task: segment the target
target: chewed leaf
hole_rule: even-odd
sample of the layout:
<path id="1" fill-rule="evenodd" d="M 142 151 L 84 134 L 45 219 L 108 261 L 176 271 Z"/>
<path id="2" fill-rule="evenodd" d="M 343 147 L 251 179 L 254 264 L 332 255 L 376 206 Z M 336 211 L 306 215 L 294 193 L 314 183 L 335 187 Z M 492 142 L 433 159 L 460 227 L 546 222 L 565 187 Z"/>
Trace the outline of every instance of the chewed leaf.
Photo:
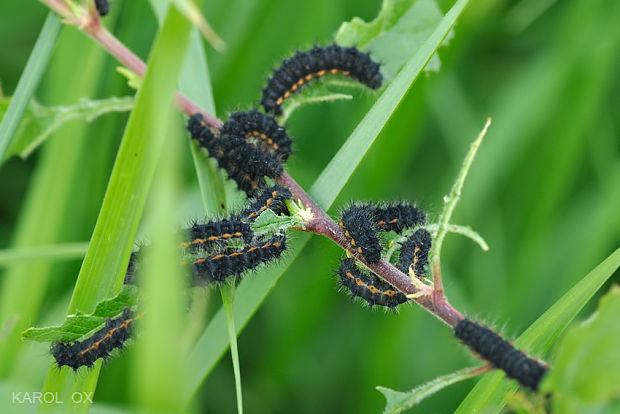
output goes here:
<path id="1" fill-rule="evenodd" d="M 361 49 L 371 54 L 372 58 L 381 63 L 382 67 L 382 72 L 387 80 L 392 79 L 409 58 L 423 43 L 430 35 L 444 16 L 434 0 L 384 0 L 378 17 L 370 22 L 365 22 L 357 17 L 348 22 L 343 23 L 336 34 L 336 42 L 343 46 L 357 46 Z M 436 53 L 426 66 L 425 71 L 438 70 L 441 65 Z"/>
<path id="2" fill-rule="evenodd" d="M 617 347 L 620 342 L 620 326 L 617 319 L 620 314 L 620 287 L 615 286 L 601 299 L 597 312 L 585 322 L 571 326 L 557 346 L 558 354 L 543 385 L 543 391 L 552 393 L 554 397 L 554 412 L 573 413 L 593 412 L 620 396 L 620 354 Z"/>
<path id="3" fill-rule="evenodd" d="M 99 302 L 92 314 L 78 314 L 68 316 L 63 325 L 40 328 L 30 328 L 22 333 L 22 338 L 28 340 L 33 340 L 39 342 L 64 341 L 70 341 L 78 339 L 84 336 L 103 325 L 107 318 L 111 318 L 121 314 L 126 307 L 131 307 L 135 305 L 137 300 L 137 287 L 125 285 L 123 288 L 115 297 Z"/>
<path id="4" fill-rule="evenodd" d="M 100 100 L 80 99 L 75 105 L 63 106 L 45 107 L 32 100 L 27 107 L 17 128 L 15 136 L 5 154 L 4 160 L 14 155 L 26 158 L 55 131 L 67 122 L 74 119 L 84 119 L 87 123 L 109 112 L 124 112 L 133 109 L 133 97 L 112 97 Z M 3 112 L 3 108 L 8 104 L 8 98 L 1 98 L 0 103 L 0 116 Z"/>
<path id="5" fill-rule="evenodd" d="M 454 372 L 454 373 L 439 377 L 408 392 L 402 392 L 379 386 L 377 388 L 386 398 L 386 405 L 383 414 L 395 414 L 412 407 L 416 405 L 426 398 L 446 387 L 453 384 L 481 374 L 485 369 L 485 367 L 479 367 L 477 368 L 468 368 Z"/>

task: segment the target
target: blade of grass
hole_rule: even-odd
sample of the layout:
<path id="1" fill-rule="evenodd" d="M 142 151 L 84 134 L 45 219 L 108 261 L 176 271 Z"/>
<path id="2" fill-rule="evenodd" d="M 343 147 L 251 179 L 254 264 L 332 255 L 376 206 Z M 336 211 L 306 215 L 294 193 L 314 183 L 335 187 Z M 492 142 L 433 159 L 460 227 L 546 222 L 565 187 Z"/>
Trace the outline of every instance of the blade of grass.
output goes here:
<path id="1" fill-rule="evenodd" d="M 171 9 L 161 31 L 158 35 L 149 58 L 149 63 L 141 89 L 137 93 L 135 106 L 130 116 L 86 257 L 80 271 L 68 313 L 73 313 L 78 310 L 85 312 L 91 311 L 98 301 L 114 295 L 122 285 L 123 277 L 155 167 L 165 139 L 164 126 L 172 110 L 171 103 L 189 33 L 189 24 L 176 10 Z M 43 392 L 55 392 L 65 397 L 63 401 L 71 401 L 64 393 L 69 387 L 75 391 L 88 392 L 93 391 L 96 385 L 101 363 L 97 363 L 92 370 L 78 377 L 66 369 L 50 368 Z M 88 410 L 88 404 L 81 404 L 79 410 Z"/>
<path id="2" fill-rule="evenodd" d="M 449 31 L 469 0 L 459 0 L 446 15 L 421 49 L 409 62 L 371 109 L 362 122 L 354 131 L 312 187 L 315 200 L 322 200 L 322 208 L 329 208 L 370 146 L 417 77 Z M 260 271 L 253 277 L 244 279 L 237 290 L 235 297 L 235 320 L 240 332 L 286 269 L 298 255 L 310 236 L 303 234 L 291 242 L 289 247 L 290 253 L 275 267 L 270 267 Z M 190 380 L 186 397 L 188 401 L 197 390 L 199 386 L 228 347 L 224 312 L 221 308 L 213 318 L 187 358 L 193 362 L 189 372 Z M 342 171 L 335 160 L 347 163 Z M 328 174 L 336 174 L 333 180 Z"/>
<path id="3" fill-rule="evenodd" d="M 542 354 L 547 351 L 560 334 L 599 289 L 614 273 L 620 266 L 620 248 L 618 248 L 551 307 L 515 341 L 515 346 L 519 349 L 525 349 L 534 354 Z M 465 414 L 474 412 L 499 413 L 504 405 L 505 398 L 507 394 L 517 389 L 517 385 L 512 381 L 506 380 L 504 374 L 496 371 L 485 375 L 472 390 L 458 408 L 456 412 Z"/>
<path id="4" fill-rule="evenodd" d="M 406 64 L 355 129 L 312 186 L 309 192 L 318 205 L 324 208 L 332 204 L 361 160 L 394 112 L 402 100 L 433 55 L 441 45 L 443 40 L 455 23 L 457 18 L 468 3 L 468 0 L 458 0 L 444 17 L 437 27 L 416 53 Z"/>
<path id="5" fill-rule="evenodd" d="M 237 341 L 237 333 L 235 325 L 234 304 L 235 288 L 233 284 L 224 286 L 220 289 L 223 303 L 223 307 L 225 314 L 228 333 L 228 338 L 230 345 L 230 349 L 234 372 L 237 403 L 237 409 L 239 414 L 243 414 L 243 403 L 241 383 L 240 368 Z"/>
<path id="6" fill-rule="evenodd" d="M 50 12 L 48 15 L 24 70 L 21 76 L 6 113 L 0 125 L 0 160 L 4 160 L 4 155 L 15 132 L 25 110 L 46 67 L 57 38 L 61 25 L 60 19 L 54 12 Z"/>
<path id="7" fill-rule="evenodd" d="M 76 205 L 82 201 L 84 192 L 76 193 L 84 173 L 81 169 L 82 158 L 92 151 L 92 146 L 87 147 L 88 129 L 82 124 L 73 124 L 64 127 L 43 147 L 10 245 L 17 248 L 38 244 L 47 245 L 71 239 L 77 232 L 69 236 L 67 227 L 93 226 L 78 216 L 69 214 L 77 211 Z M 8 375 L 23 345 L 20 335 L 22 331 L 33 324 L 37 318 L 40 307 L 45 299 L 48 286 L 54 267 L 50 262 L 23 262 L 12 265 L 5 274 L 0 294 L 0 325 L 4 326 L 9 319 L 14 321 L 0 345 L 0 376 Z M 60 99 L 76 100 L 81 94 L 94 94 L 96 86 L 91 79 L 100 75 L 104 56 L 99 48 L 68 31 L 64 31 L 55 53 L 55 58 L 46 75 L 47 84 L 46 97 L 51 100 Z M 82 50 L 78 57 L 72 55 L 76 49 Z M 98 191 L 92 188 L 93 193 L 87 196 L 99 195 Z M 67 65 L 67 57 L 73 57 L 72 61 Z M 80 234 L 80 239 L 86 235 Z"/>
<path id="8" fill-rule="evenodd" d="M 196 29 L 192 29 L 189 40 L 188 51 L 185 56 L 179 81 L 179 91 L 199 105 L 212 115 L 216 116 L 216 110 L 206 56 L 199 33 Z M 190 141 L 190 147 L 205 210 L 206 216 L 214 216 L 223 211 L 222 206 L 227 207 L 227 202 L 224 181 L 215 162 L 204 156 L 202 150 L 194 143 Z M 151 0 L 151 5 L 160 23 L 163 18 L 162 9 L 156 1 Z"/>
<path id="9" fill-rule="evenodd" d="M 145 246 L 145 256 L 151 259 L 144 261 L 144 270 L 139 272 L 146 277 L 138 277 L 140 296 L 140 310 L 145 316 L 139 323 L 142 328 L 136 342 L 137 349 L 134 355 L 134 368 L 131 375 L 135 398 L 139 404 L 139 412 L 183 412 L 182 392 L 187 368 L 183 353 L 179 352 L 179 339 L 183 334 L 186 322 L 184 289 L 186 289 L 183 269 L 179 267 L 177 250 L 180 242 L 175 220 L 176 202 L 179 198 L 180 149 L 182 144 L 178 122 L 167 124 L 161 133 L 167 136 L 166 150 L 157 169 L 155 183 L 147 211 L 146 225 L 153 240 L 152 244 Z"/>
<path id="10" fill-rule="evenodd" d="M 76 259 L 84 257 L 88 248 L 88 242 L 81 243 L 66 243 L 51 245 L 28 247 L 0 250 L 0 267 L 8 265 L 15 262 L 26 261 L 44 261 L 65 260 Z"/>

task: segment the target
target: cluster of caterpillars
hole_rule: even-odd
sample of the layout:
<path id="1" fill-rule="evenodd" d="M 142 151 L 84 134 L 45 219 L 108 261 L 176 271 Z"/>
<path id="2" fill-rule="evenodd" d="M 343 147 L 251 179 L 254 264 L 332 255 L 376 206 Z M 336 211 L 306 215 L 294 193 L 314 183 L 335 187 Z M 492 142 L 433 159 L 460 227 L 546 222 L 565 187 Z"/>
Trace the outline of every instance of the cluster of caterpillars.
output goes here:
<path id="1" fill-rule="evenodd" d="M 180 265 L 191 266 L 191 284 L 200 286 L 212 283 L 224 282 L 229 278 L 239 279 L 245 272 L 252 270 L 265 263 L 278 259 L 286 248 L 286 235 L 276 234 L 270 237 L 256 236 L 251 229 L 251 224 L 262 211 L 271 208 L 278 214 L 289 214 L 284 201 L 291 198 L 290 191 L 278 185 L 262 189 L 241 212 L 219 220 L 214 220 L 204 223 L 196 222 L 182 232 L 185 240 L 180 246 L 182 251 L 186 250 L 194 258 L 191 262 L 183 261 Z M 137 315 L 129 308 L 125 308 L 122 314 L 114 319 L 107 319 L 105 325 L 88 338 L 81 341 L 57 341 L 52 343 L 51 353 L 59 366 L 68 366 L 76 370 L 83 366 L 91 367 L 98 358 L 108 358 L 114 349 L 122 349 L 131 335 L 133 323 L 143 315 Z M 125 276 L 124 284 L 135 284 L 140 268 L 140 251 L 135 251 L 131 255 Z M 240 241 L 241 246 L 233 244 Z"/>
<path id="2" fill-rule="evenodd" d="M 220 130 L 210 127 L 199 113 L 190 117 L 187 128 L 191 136 L 207 152 L 250 199 L 248 206 L 240 212 L 224 219 L 194 224 L 183 232 L 184 241 L 180 247 L 194 255 L 194 260 L 181 263 L 192 268 L 192 284 L 197 285 L 226 281 L 230 277 L 238 278 L 245 272 L 279 257 L 286 248 L 286 234 L 256 237 L 249 226 L 267 208 L 278 214 L 289 214 L 284 201 L 293 198 L 288 189 L 268 184 L 268 180 L 275 180 L 283 174 L 283 165 L 292 153 L 292 140 L 272 116 L 282 115 L 282 103 L 313 80 L 329 75 L 349 76 L 372 89 L 380 88 L 382 81 L 379 64 L 354 47 L 344 47 L 334 44 L 326 47 L 314 47 L 284 60 L 269 79 L 262 93 L 261 103 L 268 116 L 256 110 L 233 112 Z M 392 231 L 398 234 L 411 230 L 400 244 L 400 252 L 395 267 L 415 278 L 424 278 L 432 241 L 430 233 L 425 229 L 426 215 L 422 210 L 409 203 L 378 204 L 374 203 L 355 203 L 344 210 L 339 222 L 344 238 L 365 264 L 352 257 L 343 258 L 337 272 L 342 286 L 354 297 L 359 297 L 369 304 L 393 308 L 407 301 L 406 295 L 365 267 L 380 262 L 384 250 L 378 233 Z M 455 336 L 482 358 L 524 386 L 536 391 L 547 369 L 543 364 L 523 354 L 493 331 L 468 319 L 462 319 L 454 327 Z M 52 343 L 52 352 L 59 366 L 67 365 L 75 370 L 82 366 L 91 366 L 98 358 L 107 358 L 113 349 L 122 347 L 131 334 L 132 323 L 141 317 L 127 307 L 119 317 L 107 320 L 104 327 L 83 341 L 59 342 Z M 132 253 L 124 283 L 133 284 L 139 267 L 138 253 Z M 100 16 L 107 14 L 109 6 L 106 0 L 94 0 Z"/>
<path id="3" fill-rule="evenodd" d="M 393 231 L 400 235 L 406 229 L 420 227 L 401 243 L 400 256 L 396 267 L 406 274 L 411 272 L 415 277 L 422 278 L 426 273 L 426 266 L 428 262 L 428 255 L 432 244 L 431 237 L 427 230 L 421 227 L 426 223 L 426 215 L 424 211 L 409 203 L 402 202 L 389 204 L 367 203 L 354 203 L 343 211 L 339 224 L 345 238 L 352 248 L 370 265 L 375 264 L 380 260 L 383 249 L 379 236 L 380 232 Z M 407 301 L 407 296 L 368 270 L 364 269 L 362 264 L 351 258 L 346 258 L 341 261 L 341 265 L 337 272 L 342 286 L 348 290 L 353 297 L 359 297 L 368 303 L 371 307 L 375 305 L 393 308 Z"/>

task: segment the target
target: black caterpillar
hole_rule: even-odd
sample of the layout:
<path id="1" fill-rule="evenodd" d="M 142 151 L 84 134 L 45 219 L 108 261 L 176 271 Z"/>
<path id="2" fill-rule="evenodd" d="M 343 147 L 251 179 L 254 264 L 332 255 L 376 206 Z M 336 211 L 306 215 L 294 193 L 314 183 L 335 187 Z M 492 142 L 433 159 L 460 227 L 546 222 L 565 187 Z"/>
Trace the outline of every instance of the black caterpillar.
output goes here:
<path id="1" fill-rule="evenodd" d="M 276 235 L 269 239 L 265 240 L 257 240 L 253 244 L 241 249 L 232 250 L 228 249 L 208 257 L 198 259 L 193 262 L 194 276 L 194 284 L 197 285 L 215 282 L 222 282 L 231 276 L 237 277 L 245 271 L 254 269 L 260 265 L 278 258 L 286 248 L 286 236 L 282 235 Z"/>
<path id="2" fill-rule="evenodd" d="M 189 228 L 184 231 L 190 241 L 181 243 L 181 247 L 189 247 L 193 250 L 204 249 L 215 244 L 227 241 L 233 239 L 241 239 L 247 243 L 253 239 L 254 235 L 250 227 L 249 223 L 241 221 L 233 216 L 229 219 L 213 220 L 206 223 L 195 223 Z"/>
<path id="3" fill-rule="evenodd" d="M 296 53 L 293 57 L 284 60 L 267 81 L 267 85 L 262 91 L 261 104 L 266 112 L 273 115 L 282 115 L 281 104 L 292 94 L 296 93 L 313 79 L 320 78 L 327 74 L 340 74 L 349 76 L 372 89 L 378 89 L 382 83 L 382 76 L 379 71 L 380 65 L 372 60 L 368 54 L 360 52 L 356 47 L 342 47 L 336 44 L 323 47 L 314 46 L 311 50 Z"/>
<path id="4" fill-rule="evenodd" d="M 369 264 L 377 263 L 381 258 L 381 245 L 374 226 L 374 218 L 371 207 L 367 205 L 353 204 L 343 212 L 339 225 L 343 232 L 345 237 L 352 247 L 365 258 Z"/>
<path id="5" fill-rule="evenodd" d="M 249 196 L 253 196 L 262 188 L 266 186 L 265 177 L 275 178 L 280 176 L 283 172 L 282 163 L 286 161 L 292 152 L 291 146 L 292 141 L 286 133 L 284 128 L 280 127 L 274 119 L 254 110 L 243 112 L 233 112 L 220 131 L 207 125 L 201 114 L 196 114 L 190 117 L 187 128 L 191 135 L 201 147 L 206 148 L 210 156 L 217 160 L 219 167 L 225 170 L 230 178 L 236 182 L 239 189 L 243 191 Z"/>
<path id="6" fill-rule="evenodd" d="M 461 319 L 454 328 L 455 336 L 472 350 L 494 366 L 504 371 L 508 377 L 515 379 L 522 385 L 531 389 L 536 392 L 540 382 L 547 370 L 547 367 L 516 349 L 495 332 L 468 319 Z"/>
<path id="7" fill-rule="evenodd" d="M 430 233 L 425 229 L 419 229 L 406 240 L 402 245 L 400 252 L 400 256 L 396 266 L 399 270 L 408 275 L 410 265 L 412 265 L 416 277 L 422 277 L 427 273 L 425 268 L 428 263 L 428 257 L 432 243 L 432 239 Z"/>
<path id="8" fill-rule="evenodd" d="M 109 8 L 110 6 L 108 1 L 106 0 L 95 0 L 95 6 L 98 13 L 101 17 L 102 17 L 106 16 L 109 12 Z"/>
<path id="9" fill-rule="evenodd" d="M 83 366 L 91 367 L 99 358 L 108 358 L 114 349 L 122 349 L 127 341 L 131 336 L 132 328 L 132 324 L 143 315 L 134 316 L 129 307 L 126 307 L 121 316 L 114 319 L 106 319 L 105 326 L 94 334 L 89 338 L 82 341 L 64 342 L 53 342 L 51 348 L 51 353 L 55 359 L 59 367 L 66 366 L 71 367 L 74 371 Z"/>
<path id="10" fill-rule="evenodd" d="M 387 282 L 375 275 L 359 269 L 354 259 L 350 258 L 346 258 L 341 261 L 341 265 L 337 272 L 340 277 L 341 285 L 348 290 L 353 297 L 359 297 L 366 301 L 371 307 L 375 305 L 393 308 L 407 301 L 407 296 Z"/>

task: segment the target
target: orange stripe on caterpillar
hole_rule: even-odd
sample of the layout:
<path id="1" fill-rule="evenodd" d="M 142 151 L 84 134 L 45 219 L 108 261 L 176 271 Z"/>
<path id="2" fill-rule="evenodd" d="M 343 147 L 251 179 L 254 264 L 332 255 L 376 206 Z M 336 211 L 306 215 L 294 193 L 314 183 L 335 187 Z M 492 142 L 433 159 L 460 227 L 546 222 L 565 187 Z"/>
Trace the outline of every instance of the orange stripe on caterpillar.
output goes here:
<path id="1" fill-rule="evenodd" d="M 359 297 L 366 301 L 370 306 L 378 305 L 393 308 L 408 300 L 404 294 L 385 281 L 372 274 L 358 268 L 356 262 L 353 258 L 346 258 L 341 261 L 341 265 L 337 272 L 340 277 L 341 286 L 347 290 L 353 297 Z"/>
<path id="2" fill-rule="evenodd" d="M 238 277 L 244 272 L 255 268 L 261 264 L 277 259 L 286 248 L 286 236 L 282 235 L 277 235 L 267 240 L 260 240 L 251 245 L 239 250 L 220 253 L 210 257 L 197 259 L 193 264 L 194 272 L 194 284 L 203 284 L 213 282 L 221 282 L 232 276 Z"/>
<path id="3" fill-rule="evenodd" d="M 55 359 L 59 367 L 68 366 L 75 370 L 83 366 L 91 367 L 99 358 L 108 358 L 114 349 L 122 349 L 127 341 L 131 336 L 131 329 L 133 322 L 141 318 L 142 314 L 134 316 L 129 307 L 126 307 L 121 315 L 114 319 L 106 318 L 105 326 L 88 338 L 82 341 L 62 342 L 53 342 L 51 348 L 51 353 Z"/>

